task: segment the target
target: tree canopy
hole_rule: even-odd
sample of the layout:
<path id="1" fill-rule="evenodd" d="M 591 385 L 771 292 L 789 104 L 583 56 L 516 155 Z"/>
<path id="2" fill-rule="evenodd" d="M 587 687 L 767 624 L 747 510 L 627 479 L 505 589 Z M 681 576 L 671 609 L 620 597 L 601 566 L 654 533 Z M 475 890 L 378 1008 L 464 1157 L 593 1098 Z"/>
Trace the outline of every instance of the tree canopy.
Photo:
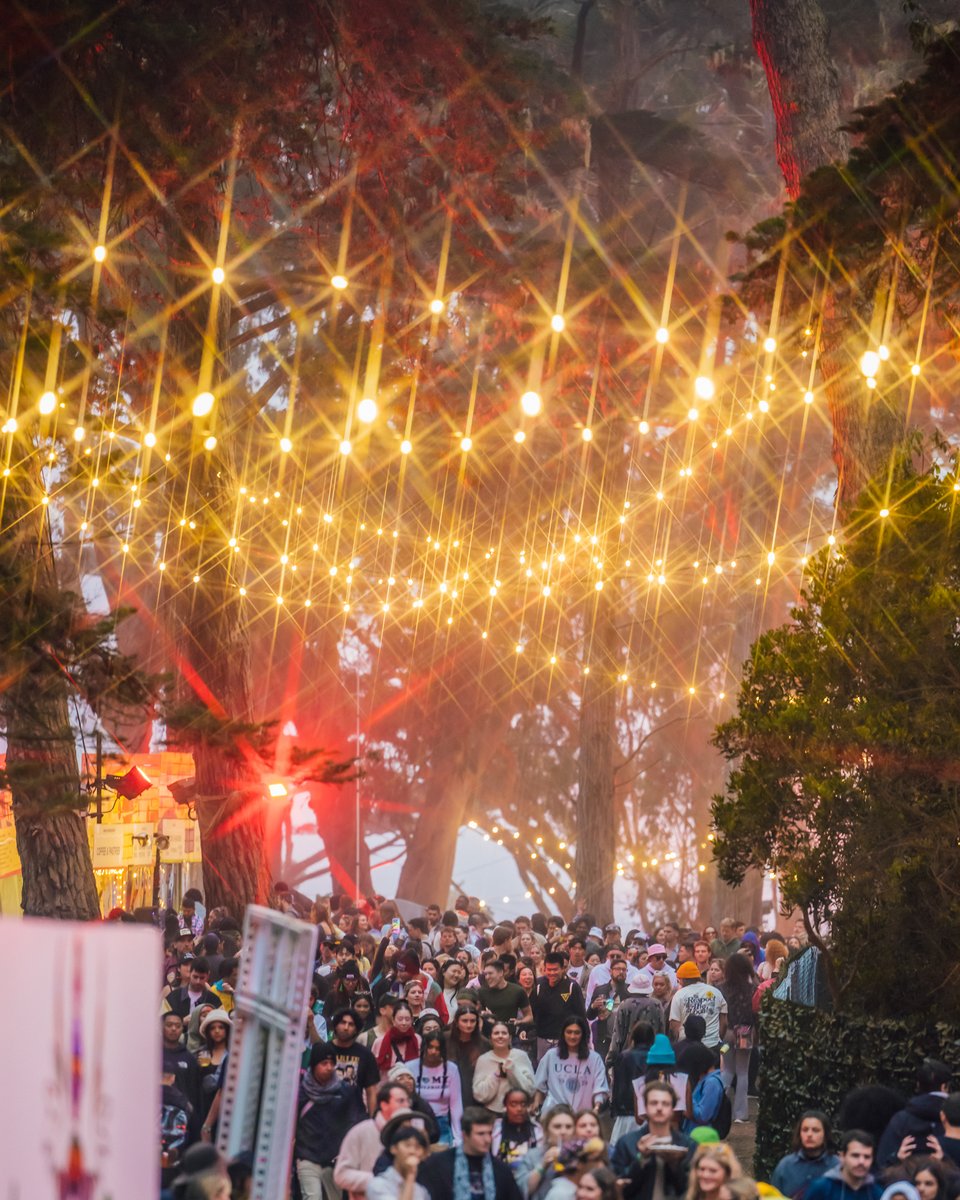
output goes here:
<path id="1" fill-rule="evenodd" d="M 722 877 L 736 885 L 750 867 L 775 872 L 784 904 L 801 908 L 815 941 L 821 926 L 829 928 L 830 977 L 836 1003 L 879 1014 L 952 1008 L 960 996 L 960 889 L 956 877 L 960 822 L 960 491 L 955 461 L 948 466 L 935 445 L 932 465 L 918 471 L 902 456 L 885 507 L 867 499 L 853 511 L 846 539 L 814 558 L 792 622 L 762 634 L 745 665 L 734 717 L 720 725 L 713 740 L 732 767 L 725 792 L 714 799 L 715 852 Z M 912 988 L 909 980 L 922 977 L 923 987 Z"/>

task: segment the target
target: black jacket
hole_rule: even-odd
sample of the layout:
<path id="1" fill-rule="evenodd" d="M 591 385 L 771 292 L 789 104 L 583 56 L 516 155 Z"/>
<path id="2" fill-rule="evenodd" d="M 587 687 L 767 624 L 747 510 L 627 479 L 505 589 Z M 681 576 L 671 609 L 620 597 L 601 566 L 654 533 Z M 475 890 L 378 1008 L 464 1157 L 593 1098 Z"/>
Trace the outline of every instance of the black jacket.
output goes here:
<path id="1" fill-rule="evenodd" d="M 454 1194 L 453 1189 L 454 1167 L 456 1147 L 430 1155 L 418 1169 L 417 1180 L 428 1192 L 432 1200 L 453 1200 Z M 509 1166 L 494 1157 L 492 1163 L 497 1200 L 523 1200 L 523 1196 Z"/>
<path id="2" fill-rule="evenodd" d="M 294 1155 L 296 1159 L 301 1159 L 327 1166 L 332 1164 L 338 1155 L 341 1144 L 349 1129 L 366 1117 L 358 1089 L 334 1076 L 334 1083 L 322 1090 L 316 1087 L 308 1090 L 301 1084 L 298 1100 L 297 1120 Z"/>
<path id="3" fill-rule="evenodd" d="M 586 1016 L 583 994 L 578 984 L 564 974 L 554 988 L 550 985 L 545 976 L 538 979 L 531 999 L 536 1035 L 540 1038 L 558 1040 L 560 1036 L 562 1025 L 569 1016 Z"/>
<path id="4" fill-rule="evenodd" d="M 944 1097 L 938 1093 L 926 1093 L 912 1097 L 904 1109 L 892 1117 L 880 1140 L 877 1157 L 877 1168 L 889 1166 L 897 1161 L 897 1153 L 903 1139 L 909 1135 L 917 1139 L 915 1152 L 921 1155 L 927 1153 L 925 1143 L 928 1135 L 938 1135 L 943 1133 L 940 1115 Z"/>
<path id="5" fill-rule="evenodd" d="M 656 1161 L 653 1155 L 644 1160 L 638 1156 L 637 1147 L 640 1139 L 650 1131 L 645 1121 L 636 1132 L 627 1134 L 618 1140 L 611 1156 L 611 1167 L 619 1179 L 629 1180 L 623 1189 L 624 1200 L 651 1200 L 656 1182 Z M 665 1197 L 682 1197 L 686 1192 L 691 1161 L 697 1145 L 689 1136 L 674 1130 L 671 1135 L 671 1141 L 687 1150 L 686 1157 L 664 1158 L 663 1188 Z"/>
<path id="6" fill-rule="evenodd" d="M 167 998 L 167 1003 L 170 1011 L 177 1014 L 186 1022 L 195 1008 L 205 1003 L 215 1008 L 222 1007 L 222 998 L 218 993 L 206 986 L 196 1006 L 192 1004 L 187 987 L 179 987 L 170 993 Z"/>

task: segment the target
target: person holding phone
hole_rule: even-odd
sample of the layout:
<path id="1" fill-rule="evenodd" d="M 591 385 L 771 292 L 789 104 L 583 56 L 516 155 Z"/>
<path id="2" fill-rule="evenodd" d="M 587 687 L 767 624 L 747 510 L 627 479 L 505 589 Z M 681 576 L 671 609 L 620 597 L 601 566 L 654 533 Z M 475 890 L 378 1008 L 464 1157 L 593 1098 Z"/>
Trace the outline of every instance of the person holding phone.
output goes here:
<path id="1" fill-rule="evenodd" d="M 524 1050 L 512 1048 L 512 1035 L 510 1026 L 506 1021 L 496 1020 L 490 1030 L 491 1049 L 478 1057 L 473 1079 L 473 1096 L 476 1101 L 498 1115 L 504 1115 L 506 1097 L 511 1090 L 521 1089 L 529 1095 L 534 1093 L 534 1075 L 529 1057 Z"/>
<path id="2" fill-rule="evenodd" d="M 610 981 L 597 987 L 594 992 L 590 1005 L 589 1014 L 594 1048 L 605 1059 L 610 1049 L 616 1011 L 622 1002 L 629 997 L 627 978 L 627 964 L 625 958 L 617 958 L 610 962 Z"/>

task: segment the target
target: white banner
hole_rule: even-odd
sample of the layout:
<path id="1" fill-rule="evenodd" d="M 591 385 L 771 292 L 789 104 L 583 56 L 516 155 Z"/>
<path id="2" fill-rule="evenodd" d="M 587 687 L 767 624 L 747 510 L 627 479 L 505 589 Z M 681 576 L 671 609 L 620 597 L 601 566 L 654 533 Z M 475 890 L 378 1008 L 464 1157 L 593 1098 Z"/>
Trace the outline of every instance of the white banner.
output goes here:
<path id="1" fill-rule="evenodd" d="M 93 845 L 92 860 L 94 868 L 121 868 L 124 864 L 124 826 L 120 824 L 93 824 Z"/>
<path id="2" fill-rule="evenodd" d="M 0 1160 L 0 1195 L 35 1200 L 60 1200 L 64 1197 L 157 1199 L 159 1191 L 160 1027 L 157 1015 L 157 983 L 162 963 L 160 931 L 146 926 L 10 919 L 0 919 L 0 962 L 29 964 L 29 985 L 0 988 L 0 1026 L 4 1031 L 2 1056 L 4 1085 L 0 1089 L 0 1127 L 3 1131 L 3 1151 Z"/>

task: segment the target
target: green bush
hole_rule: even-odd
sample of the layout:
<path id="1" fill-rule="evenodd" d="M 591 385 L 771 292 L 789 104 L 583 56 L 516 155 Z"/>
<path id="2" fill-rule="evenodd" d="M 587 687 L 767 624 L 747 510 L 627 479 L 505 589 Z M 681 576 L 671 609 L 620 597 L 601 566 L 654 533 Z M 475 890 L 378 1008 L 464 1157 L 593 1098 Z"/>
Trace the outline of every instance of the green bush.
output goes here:
<path id="1" fill-rule="evenodd" d="M 754 1170 L 757 1179 L 768 1179 L 779 1158 L 789 1150 L 793 1126 L 804 1108 L 821 1108 L 835 1119 L 845 1095 L 855 1087 L 872 1083 L 895 1087 L 909 1095 L 915 1090 L 915 1071 L 924 1057 L 938 1058 L 960 1071 L 960 1026 L 916 1020 L 897 1021 L 830 1013 L 764 996 L 760 1018 L 762 1061 Z"/>

